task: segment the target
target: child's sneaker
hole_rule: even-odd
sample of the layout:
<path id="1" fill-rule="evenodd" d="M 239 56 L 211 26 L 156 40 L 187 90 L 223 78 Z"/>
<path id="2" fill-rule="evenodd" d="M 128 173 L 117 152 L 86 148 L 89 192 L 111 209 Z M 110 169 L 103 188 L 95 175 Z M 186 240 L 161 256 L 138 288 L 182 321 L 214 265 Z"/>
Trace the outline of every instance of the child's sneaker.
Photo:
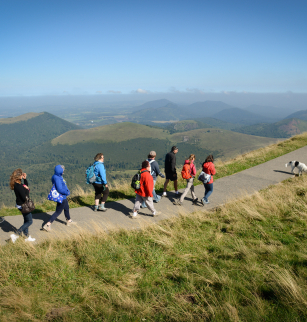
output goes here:
<path id="1" fill-rule="evenodd" d="M 154 217 L 158 217 L 156 216 L 161 215 L 161 212 L 159 211 L 155 211 L 152 215 Z"/>
<path id="2" fill-rule="evenodd" d="M 205 198 L 201 198 L 203 199 L 201 200 L 203 207 L 205 204 L 209 204 L 209 200 L 205 200 Z"/>
<path id="3" fill-rule="evenodd" d="M 66 224 L 67 226 L 76 225 L 77 223 L 76 222 L 71 220 L 72 221 L 68 221 L 67 219 Z"/>
<path id="4" fill-rule="evenodd" d="M 37 239 L 31 237 L 30 235 L 29 237 L 24 240 L 26 241 L 33 242 Z"/>
<path id="5" fill-rule="evenodd" d="M 130 215 L 131 220 L 132 219 L 134 219 L 138 218 L 138 216 L 137 212 L 132 212 L 134 213 Z"/>
<path id="6" fill-rule="evenodd" d="M 42 228 L 44 230 L 48 232 L 52 231 L 51 230 L 51 225 L 49 225 L 45 224 Z"/>
<path id="7" fill-rule="evenodd" d="M 17 242 L 15 241 L 20 237 L 18 235 L 12 234 L 11 233 L 10 237 L 13 243 Z"/>
<path id="8" fill-rule="evenodd" d="M 107 207 L 106 209 L 103 205 L 103 207 L 99 206 L 98 210 L 99 208 L 99 212 L 100 211 L 106 212 L 107 211 Z"/>

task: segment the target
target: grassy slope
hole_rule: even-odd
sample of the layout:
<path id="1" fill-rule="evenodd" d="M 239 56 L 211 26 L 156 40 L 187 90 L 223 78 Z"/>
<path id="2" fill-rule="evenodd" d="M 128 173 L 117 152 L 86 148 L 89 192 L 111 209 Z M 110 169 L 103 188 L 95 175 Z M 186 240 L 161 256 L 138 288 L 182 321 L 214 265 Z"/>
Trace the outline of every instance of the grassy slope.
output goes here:
<path id="1" fill-rule="evenodd" d="M 201 129 L 189 131 L 181 133 L 176 133 L 172 135 L 172 141 L 178 141 L 182 140 L 184 136 L 189 138 L 189 142 L 194 143 L 194 142 L 202 148 L 223 150 L 224 157 L 229 159 L 235 157 L 236 155 L 244 153 L 248 151 L 269 145 L 276 142 L 276 139 L 259 137 L 245 135 L 230 131 L 208 128 L 210 129 Z"/>
<path id="2" fill-rule="evenodd" d="M 107 141 L 111 141 L 116 142 L 139 138 L 152 138 L 163 139 L 168 138 L 167 132 L 163 132 L 163 129 L 153 128 L 143 125 L 127 122 L 122 122 L 124 123 L 112 124 L 98 127 L 92 128 L 94 129 L 76 130 L 70 131 L 52 140 L 52 144 L 68 144 L 70 145 L 79 143 L 84 142 L 92 141 L 96 142 Z"/>
<path id="3" fill-rule="evenodd" d="M 84 232 L 68 240 L 50 240 L 35 246 L 25 243 L 21 240 L 1 248 L 0 257 L 0 321 L 41 321 L 45 319 L 60 321 L 207 321 L 215 322 L 228 321 L 307 321 L 307 252 L 306 226 L 307 210 L 306 204 L 307 176 L 286 181 L 247 198 L 230 203 L 213 212 L 201 211 L 171 219 L 139 231 L 115 231 L 108 234 L 98 227 L 95 235 Z"/>
<path id="4" fill-rule="evenodd" d="M 284 120 L 271 124 L 257 124 L 245 127 L 238 128 L 233 130 L 234 131 L 251 135 L 260 135 L 264 137 L 286 138 L 291 136 L 305 132 L 307 129 L 307 122 L 303 120 L 295 119 L 284 119 Z"/>
<path id="5" fill-rule="evenodd" d="M 30 119 L 38 116 L 44 114 L 42 113 L 36 113 L 30 112 L 32 113 L 27 113 L 16 117 L 8 118 L 4 118 L 0 119 L 0 124 L 11 124 L 22 121 L 26 121 Z"/>

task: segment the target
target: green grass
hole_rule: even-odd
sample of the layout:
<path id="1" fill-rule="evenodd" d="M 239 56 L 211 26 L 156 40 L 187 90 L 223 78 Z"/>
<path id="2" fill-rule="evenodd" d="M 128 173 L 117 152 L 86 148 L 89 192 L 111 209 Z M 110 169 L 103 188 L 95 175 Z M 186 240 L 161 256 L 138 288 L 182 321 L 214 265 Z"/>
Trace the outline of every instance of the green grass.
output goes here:
<path id="1" fill-rule="evenodd" d="M 199 211 L 192 214 L 184 214 L 138 231 L 111 231 L 107 234 L 97 226 L 95 235 L 84 231 L 67 240 L 49 240 L 36 246 L 20 241 L 0 248 L 0 320 L 5 322 L 12 321 L 42 321 L 46 319 L 57 321 L 208 321 L 216 322 L 227 321 L 277 321 L 307 321 L 307 239 L 306 228 L 307 208 L 306 204 L 307 176 L 291 179 L 246 198 L 232 202 L 212 212 Z"/>

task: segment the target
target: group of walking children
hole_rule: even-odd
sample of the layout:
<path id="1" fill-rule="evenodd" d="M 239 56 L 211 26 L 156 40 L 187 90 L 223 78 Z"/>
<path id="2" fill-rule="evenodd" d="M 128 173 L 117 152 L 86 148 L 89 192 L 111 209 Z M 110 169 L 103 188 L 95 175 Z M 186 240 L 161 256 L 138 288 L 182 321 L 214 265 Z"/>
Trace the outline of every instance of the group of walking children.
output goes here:
<path id="1" fill-rule="evenodd" d="M 14 191 L 16 198 L 16 206 L 22 214 L 24 219 L 23 225 L 12 234 L 9 236 L 14 244 L 20 236 L 25 237 L 25 241 L 35 242 L 35 238 L 32 238 L 29 234 L 29 226 L 33 223 L 31 211 L 34 211 L 34 203 L 32 210 L 27 207 L 30 199 L 29 194 L 30 190 L 28 186 L 27 174 L 22 171 L 22 169 L 15 169 L 10 177 L 10 188 Z M 63 177 L 65 167 L 62 165 L 57 165 L 54 170 L 54 174 L 51 179 L 53 185 L 48 197 L 48 199 L 56 202 L 56 210 L 50 218 L 48 222 L 43 225 L 42 230 L 50 233 L 52 224 L 62 212 L 64 209 L 64 215 L 66 219 L 66 225 L 69 226 L 74 225 L 77 223 L 70 218 L 69 205 L 67 197 L 71 194 Z M 107 198 L 109 194 L 109 189 L 107 184 L 105 167 L 104 166 L 104 157 L 102 153 L 98 153 L 95 157 L 94 167 L 95 179 L 93 186 L 95 190 L 95 202 L 94 211 L 100 210 L 102 211 L 106 211 L 105 204 Z M 24 211 L 28 209 L 30 211 Z"/>
<path id="2" fill-rule="evenodd" d="M 174 182 L 175 195 L 179 197 L 178 186 L 178 178 L 176 168 L 176 155 L 178 152 L 178 148 L 174 145 L 170 152 L 166 154 L 165 161 L 165 179 L 164 188 L 162 196 L 157 195 L 155 191 L 155 185 L 158 174 L 164 179 L 164 175 L 160 172 L 158 164 L 155 160 L 156 155 L 156 151 L 151 151 L 148 157 L 148 159 L 142 162 L 142 168 L 139 173 L 138 177 L 134 177 L 132 181 L 132 185 L 135 189 L 136 197 L 132 215 L 130 217 L 133 219 L 138 218 L 138 212 L 140 208 L 148 207 L 154 217 L 159 213 L 154 209 L 153 201 L 158 202 L 160 201 L 161 197 L 167 197 L 166 189 L 170 181 Z M 186 180 L 187 184 L 185 189 L 180 197 L 181 198 L 174 201 L 174 205 L 181 205 L 189 191 L 191 191 L 193 204 L 197 204 L 198 200 L 194 190 L 194 181 L 196 174 L 196 168 L 194 162 L 196 158 L 194 154 L 191 154 L 185 162 L 181 172 L 182 178 Z M 203 163 L 202 166 L 202 171 L 197 179 L 203 182 L 205 190 L 204 197 L 200 200 L 203 206 L 209 203 L 209 197 L 213 191 L 213 177 L 216 173 L 213 155 L 209 155 Z M 136 186 L 134 180 L 138 180 L 138 186 Z"/>
<path id="3" fill-rule="evenodd" d="M 142 162 L 142 166 L 133 186 L 135 188 L 136 198 L 131 218 L 138 218 L 138 212 L 140 208 L 148 208 L 154 217 L 160 213 L 154 208 L 154 202 L 158 203 L 162 197 L 167 197 L 166 193 L 167 187 L 170 181 L 174 182 L 175 194 L 179 196 L 178 187 L 178 179 L 176 169 L 176 155 L 179 149 L 174 145 L 170 152 L 166 154 L 165 161 L 165 176 L 161 173 L 156 157 L 156 151 L 151 151 L 148 156 L 148 159 Z M 29 227 L 32 223 L 32 212 L 35 206 L 31 209 L 29 194 L 30 190 L 28 185 L 27 174 L 20 169 L 15 169 L 10 177 L 10 188 L 14 191 L 16 198 L 16 206 L 22 214 L 24 219 L 23 225 L 10 236 L 13 243 L 21 236 L 25 237 L 25 241 L 30 242 L 36 241 L 29 234 Z M 48 199 L 56 202 L 56 210 L 50 218 L 48 222 L 43 225 L 42 230 L 50 232 L 52 224 L 63 211 L 66 219 L 66 224 L 68 227 L 77 223 L 70 218 L 69 205 L 67 197 L 71 194 L 63 177 L 65 169 L 63 165 L 57 165 L 54 170 L 54 174 L 51 179 L 53 185 L 48 197 Z M 87 182 L 93 185 L 95 192 L 95 200 L 94 211 L 107 211 L 105 204 L 109 194 L 109 189 L 106 177 L 106 172 L 104 164 L 104 156 L 101 152 L 94 157 L 95 162 L 87 171 Z M 191 154 L 185 162 L 181 173 L 187 184 L 185 189 L 179 199 L 175 201 L 175 205 L 182 205 L 187 194 L 190 190 L 194 204 L 197 204 L 198 200 L 194 190 L 194 181 L 196 174 L 195 159 L 195 155 Z M 205 192 L 204 197 L 200 200 L 203 205 L 209 203 L 208 197 L 213 193 L 213 176 L 216 172 L 213 164 L 214 160 L 213 156 L 209 154 L 202 166 L 202 172 L 198 179 L 204 182 Z M 158 176 L 165 178 L 164 188 L 162 196 L 157 195 L 155 188 L 156 181 Z"/>

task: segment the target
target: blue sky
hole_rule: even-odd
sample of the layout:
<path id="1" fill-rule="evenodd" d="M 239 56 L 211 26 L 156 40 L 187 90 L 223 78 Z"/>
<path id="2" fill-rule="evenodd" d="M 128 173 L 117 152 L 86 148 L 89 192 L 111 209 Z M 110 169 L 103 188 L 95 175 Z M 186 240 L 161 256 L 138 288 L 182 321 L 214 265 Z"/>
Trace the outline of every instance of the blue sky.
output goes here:
<path id="1" fill-rule="evenodd" d="M 251 1 L 206 1 L 177 1 L 157 0 L 127 1 L 33 0 L 0 0 L 0 96 L 23 95 L 100 94 L 114 95 L 134 93 L 177 92 L 220 92 L 224 91 L 249 92 L 307 92 L 307 36 L 307 1 L 285 1 L 281 0 Z"/>

